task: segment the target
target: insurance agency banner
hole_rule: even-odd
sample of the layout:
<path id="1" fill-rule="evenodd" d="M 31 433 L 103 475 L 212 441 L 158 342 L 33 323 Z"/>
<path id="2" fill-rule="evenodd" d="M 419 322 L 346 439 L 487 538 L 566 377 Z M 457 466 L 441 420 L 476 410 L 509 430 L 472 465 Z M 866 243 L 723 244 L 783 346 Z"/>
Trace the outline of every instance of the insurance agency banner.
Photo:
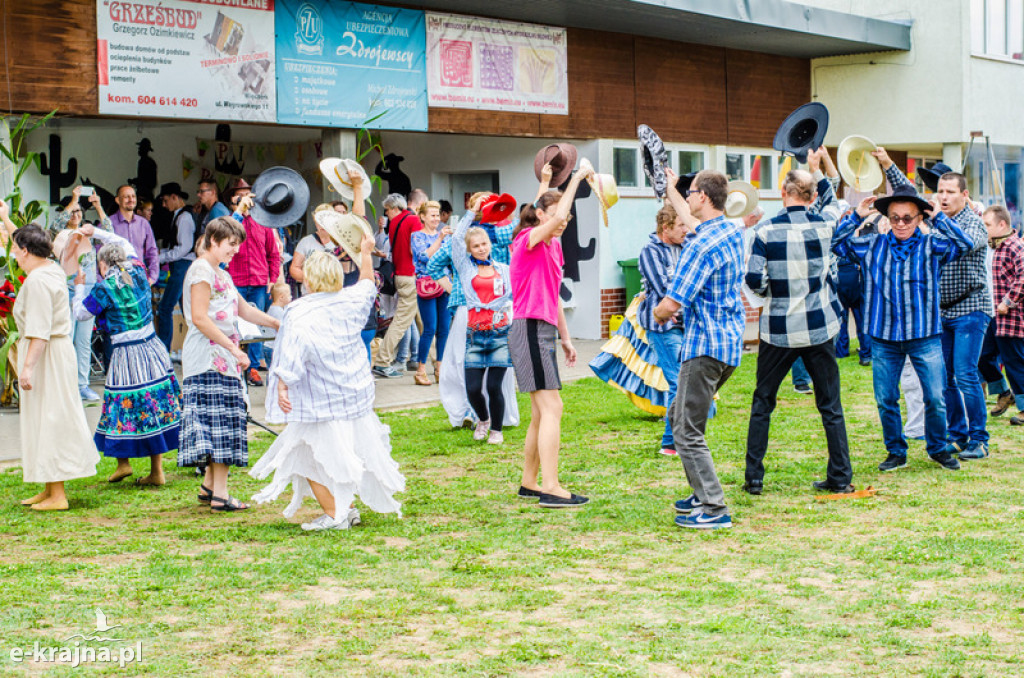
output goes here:
<path id="1" fill-rule="evenodd" d="M 311 2 L 307 0 L 276 0 L 278 119 L 280 123 L 358 128 L 366 121 L 379 115 L 369 126 L 375 128 L 422 131 L 427 129 L 426 67 L 424 16 L 422 11 L 344 2 Z"/>
<path id="2" fill-rule="evenodd" d="M 472 17 L 427 12 L 426 16 L 429 106 L 568 115 L 568 105 L 566 30 L 557 28 Z"/>
<path id="3" fill-rule="evenodd" d="M 128 2 L 97 0 L 99 113 L 119 115 L 272 122 L 276 117 L 274 34 L 274 0 L 139 0 Z"/>

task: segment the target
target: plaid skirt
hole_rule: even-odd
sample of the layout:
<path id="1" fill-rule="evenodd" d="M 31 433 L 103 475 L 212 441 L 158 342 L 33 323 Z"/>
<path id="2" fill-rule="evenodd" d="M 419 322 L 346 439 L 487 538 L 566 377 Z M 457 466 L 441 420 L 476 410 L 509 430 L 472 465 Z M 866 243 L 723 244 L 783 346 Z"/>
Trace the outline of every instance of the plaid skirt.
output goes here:
<path id="1" fill-rule="evenodd" d="M 185 379 L 182 388 L 183 398 L 181 440 L 178 455 L 178 466 L 186 467 L 207 465 L 211 462 L 243 467 L 247 466 L 248 456 L 246 414 L 247 410 L 244 394 L 244 386 L 240 378 L 224 376 L 212 370 Z"/>

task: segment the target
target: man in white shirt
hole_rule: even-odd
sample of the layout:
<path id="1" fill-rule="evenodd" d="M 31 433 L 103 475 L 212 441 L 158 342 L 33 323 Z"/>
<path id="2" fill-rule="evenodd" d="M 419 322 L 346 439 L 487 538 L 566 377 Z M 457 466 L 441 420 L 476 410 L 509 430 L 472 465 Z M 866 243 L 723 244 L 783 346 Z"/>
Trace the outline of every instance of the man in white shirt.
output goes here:
<path id="1" fill-rule="evenodd" d="M 182 191 L 180 185 L 174 182 L 163 185 L 157 198 L 172 215 L 172 230 L 175 234 L 175 245 L 159 253 L 159 264 L 169 264 L 170 275 L 157 309 L 157 336 L 169 351 L 173 335 L 173 308 L 180 303 L 183 290 L 184 277 L 196 257 L 193 250 L 196 226 L 191 211 L 185 208 L 188 194 Z"/>

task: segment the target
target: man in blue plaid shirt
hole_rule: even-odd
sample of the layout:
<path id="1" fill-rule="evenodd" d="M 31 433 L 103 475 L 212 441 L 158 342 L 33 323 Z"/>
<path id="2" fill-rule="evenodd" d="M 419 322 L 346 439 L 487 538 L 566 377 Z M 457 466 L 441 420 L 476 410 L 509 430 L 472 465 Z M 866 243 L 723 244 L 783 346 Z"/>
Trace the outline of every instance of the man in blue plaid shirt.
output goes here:
<path id="1" fill-rule="evenodd" d="M 994 313 L 988 259 L 988 234 L 982 218 L 974 212 L 968 203 L 969 196 L 965 177 L 960 173 L 948 172 L 938 177 L 935 193 L 943 213 L 955 222 L 972 240 L 973 246 L 969 252 L 944 267 L 940 281 L 940 305 L 942 321 L 942 350 L 945 366 L 945 387 L 944 394 L 947 424 L 948 451 L 964 460 L 985 458 L 988 454 L 987 412 L 983 382 L 978 365 L 986 332 Z M 893 189 L 913 185 L 893 162 L 882 147 L 873 153 L 878 158 Z"/>
<path id="2" fill-rule="evenodd" d="M 704 434 L 709 411 L 715 394 L 726 382 L 740 362 L 745 315 L 741 294 L 745 248 L 742 228 L 724 218 L 728 182 L 722 172 L 706 169 L 695 176 L 684 198 L 674 190 L 669 190 L 669 196 L 681 217 L 691 214 L 701 222 L 681 254 L 665 296 L 654 310 L 654 319 L 664 324 L 677 312 L 681 312 L 684 331 L 681 353 L 681 364 L 676 395 L 668 412 L 673 431 L 675 445 L 693 494 L 676 502 L 676 524 L 681 527 L 701 529 L 728 528 L 732 525 L 724 495 Z M 673 187 L 678 177 L 668 168 L 668 184 Z"/>
<path id="3" fill-rule="evenodd" d="M 826 151 L 823 147 L 808 153 L 808 163 L 813 174 L 803 170 L 792 170 L 786 175 L 781 188 L 784 208 L 777 216 L 754 226 L 754 237 L 745 279 L 752 292 L 767 299 L 760 318 L 760 344 L 757 362 L 757 376 L 748 431 L 744 490 L 752 494 L 761 494 L 771 414 L 775 407 L 778 389 L 797 358 L 802 358 L 813 382 L 817 405 L 825 431 L 829 456 L 825 480 L 813 482 L 816 489 L 837 493 L 848 493 L 854 491 L 845 420 L 840 395 L 839 370 L 835 355 L 834 337 L 839 333 L 841 309 L 831 273 L 832 245 L 840 210 L 832 185 L 819 169 Z M 821 208 L 811 211 L 817 194 Z"/>

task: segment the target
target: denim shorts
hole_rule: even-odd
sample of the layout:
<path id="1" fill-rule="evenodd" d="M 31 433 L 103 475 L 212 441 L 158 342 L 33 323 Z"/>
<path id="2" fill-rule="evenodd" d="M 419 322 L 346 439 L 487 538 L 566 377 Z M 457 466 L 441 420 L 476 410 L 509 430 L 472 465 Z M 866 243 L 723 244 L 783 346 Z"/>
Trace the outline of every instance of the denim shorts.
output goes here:
<path id="1" fill-rule="evenodd" d="M 466 350 L 464 364 L 466 368 L 512 367 L 511 357 L 508 346 L 508 338 L 509 326 L 493 330 L 475 330 L 467 327 Z"/>

